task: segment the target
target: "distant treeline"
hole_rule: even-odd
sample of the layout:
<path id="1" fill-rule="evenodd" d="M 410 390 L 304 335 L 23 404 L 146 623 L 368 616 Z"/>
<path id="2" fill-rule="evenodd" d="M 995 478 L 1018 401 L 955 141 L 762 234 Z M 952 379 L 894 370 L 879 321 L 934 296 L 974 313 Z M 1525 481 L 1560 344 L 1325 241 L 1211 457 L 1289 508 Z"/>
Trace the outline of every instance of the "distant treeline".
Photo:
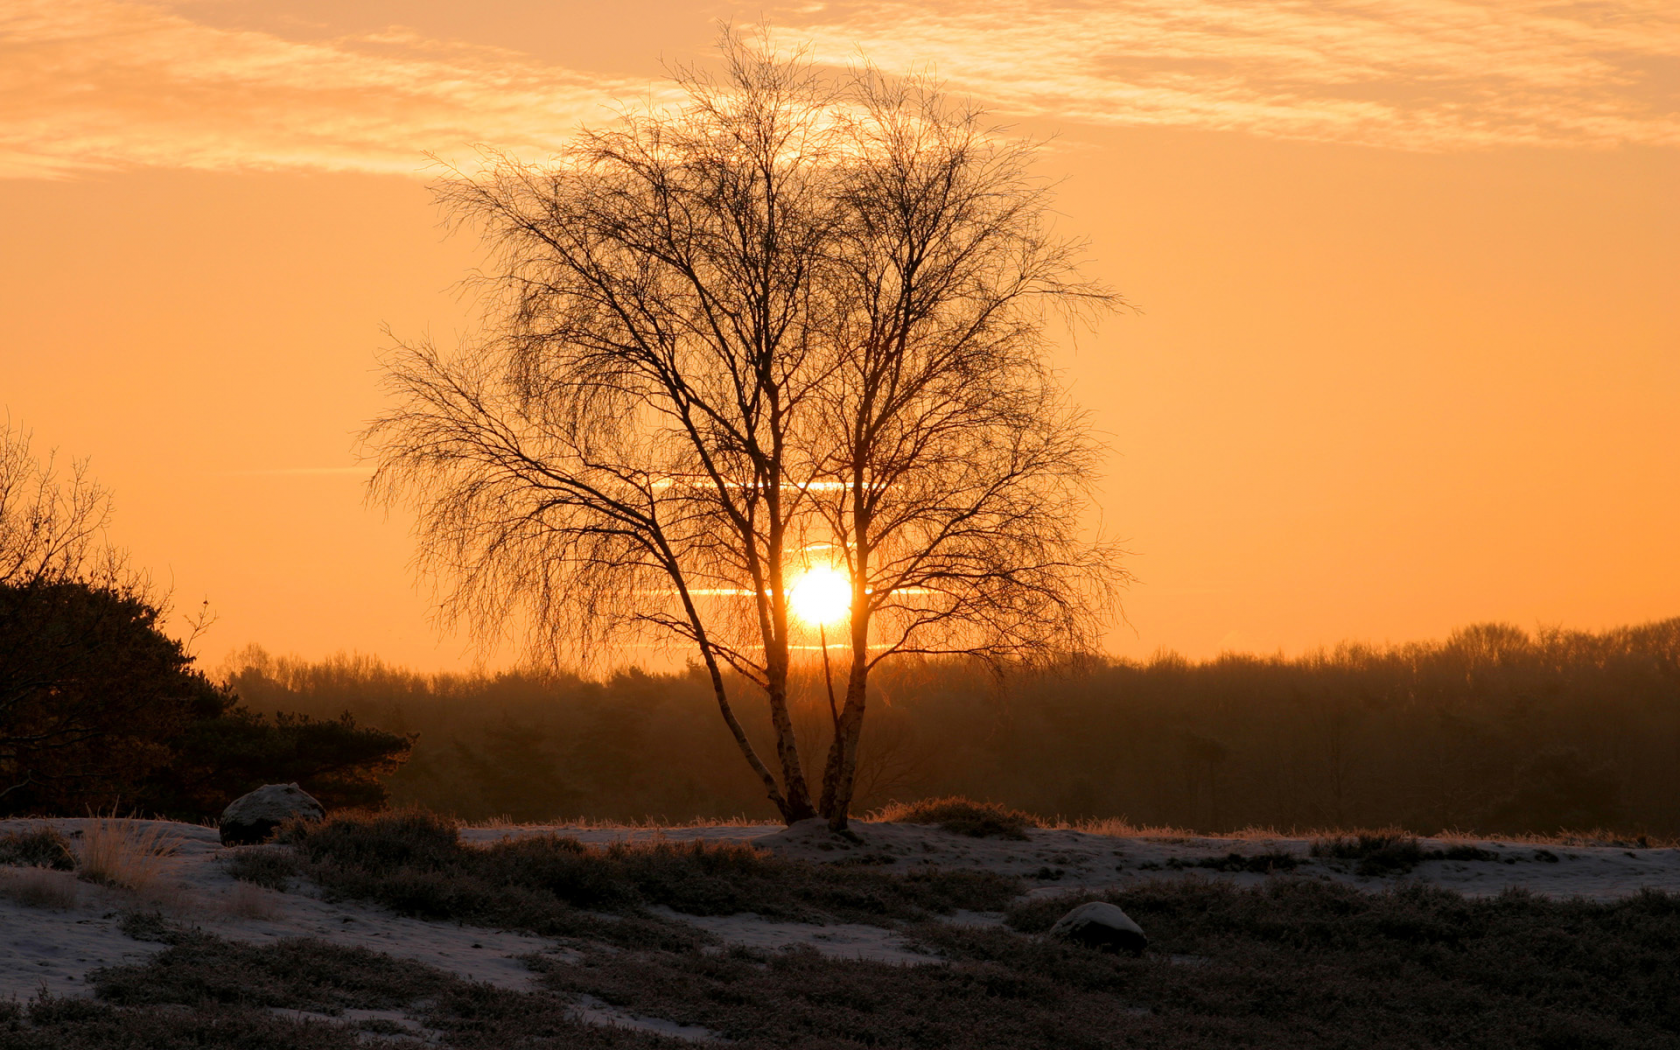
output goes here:
<path id="1" fill-rule="evenodd" d="M 1416 831 L 1546 832 L 1598 828 L 1663 835 L 1680 834 L 1680 623 L 1679 619 L 1594 634 L 1480 625 L 1435 642 L 1385 648 L 1350 646 L 1295 659 L 1232 656 L 1196 663 L 1170 656 L 1143 663 L 1114 661 L 1000 676 L 961 661 L 915 661 L 887 666 L 877 675 L 856 808 L 949 793 L 997 801 L 1048 816 L 1111 817 L 1213 831 L 1258 824 L 1292 828 L 1401 825 Z M 463 817 L 654 819 L 774 815 L 723 726 L 702 679 L 694 673 L 623 673 L 601 682 L 567 674 L 416 675 L 361 656 L 311 663 L 273 657 L 253 647 L 230 664 L 226 682 L 252 710 L 334 717 L 348 711 L 359 723 L 418 738 L 410 760 L 387 783 L 393 803 L 415 803 Z M 809 754 L 820 759 L 827 719 L 819 680 L 807 671 L 801 736 Z M 743 723 L 764 721 L 748 689 L 737 684 Z"/>

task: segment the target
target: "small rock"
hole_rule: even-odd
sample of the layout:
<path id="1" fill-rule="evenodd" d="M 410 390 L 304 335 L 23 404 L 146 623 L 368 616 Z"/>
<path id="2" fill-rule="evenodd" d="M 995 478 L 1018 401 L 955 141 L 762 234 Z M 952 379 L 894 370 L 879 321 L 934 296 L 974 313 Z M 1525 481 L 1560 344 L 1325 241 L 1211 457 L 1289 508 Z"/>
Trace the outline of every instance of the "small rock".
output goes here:
<path id="1" fill-rule="evenodd" d="M 1149 942 L 1142 929 L 1117 906 L 1104 902 L 1090 902 L 1073 909 L 1056 922 L 1049 932 L 1050 936 L 1106 951 L 1126 950 L 1135 954 L 1141 953 Z"/>
<path id="2" fill-rule="evenodd" d="M 224 810 L 219 822 L 221 843 L 225 846 L 256 844 L 264 842 L 281 823 L 294 817 L 317 820 L 324 818 L 325 810 L 319 802 L 294 784 L 266 785 L 235 800 Z"/>

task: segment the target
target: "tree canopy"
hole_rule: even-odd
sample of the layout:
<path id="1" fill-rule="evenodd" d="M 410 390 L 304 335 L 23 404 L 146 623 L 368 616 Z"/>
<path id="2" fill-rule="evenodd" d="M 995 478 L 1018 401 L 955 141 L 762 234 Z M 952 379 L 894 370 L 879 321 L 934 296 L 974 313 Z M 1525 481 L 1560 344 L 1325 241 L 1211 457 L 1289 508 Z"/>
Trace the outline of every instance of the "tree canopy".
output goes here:
<path id="1" fill-rule="evenodd" d="M 1048 365 L 1051 322 L 1109 310 L 1117 297 L 1078 275 L 1079 245 L 1050 232 L 1047 188 L 1029 174 L 1033 145 L 1012 141 L 923 82 L 891 81 L 867 69 L 842 77 L 725 37 L 722 76 L 680 70 L 681 106 L 628 111 L 616 126 L 581 132 L 560 156 L 539 165 L 492 154 L 485 172 L 446 179 L 439 198 L 457 220 L 483 232 L 494 262 L 484 281 L 486 325 L 475 339 L 448 352 L 428 342 L 401 346 L 386 364 L 395 406 L 368 428 L 375 498 L 416 508 L 422 567 L 441 583 L 441 610 L 490 637 L 518 625 L 536 656 L 587 659 L 648 642 L 688 646 L 701 657 L 726 726 L 785 820 L 821 815 L 844 827 L 873 666 L 903 652 L 1023 659 L 1091 650 L 1122 573 L 1113 546 L 1084 539 L 1080 518 L 1097 465 L 1097 446 Z M 828 659 L 827 620 L 837 624 L 845 678 L 818 793 L 808 780 L 787 705 L 790 662 L 819 648 Z M 768 697 L 773 758 L 765 759 L 734 712 L 724 671 L 738 673 Z M 836 574 L 844 583 L 831 611 L 797 616 L 790 596 L 810 572 Z"/>

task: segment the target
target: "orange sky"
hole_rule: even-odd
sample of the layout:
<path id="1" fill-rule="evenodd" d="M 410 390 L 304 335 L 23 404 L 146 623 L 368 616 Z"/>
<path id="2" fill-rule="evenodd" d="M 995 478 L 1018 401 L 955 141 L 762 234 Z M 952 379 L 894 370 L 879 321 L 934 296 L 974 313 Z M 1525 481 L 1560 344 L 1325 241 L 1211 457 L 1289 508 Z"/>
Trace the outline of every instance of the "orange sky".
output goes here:
<path id="1" fill-rule="evenodd" d="M 248 642 L 312 657 L 352 648 L 425 668 L 462 666 L 463 641 L 437 638 L 407 571 L 406 526 L 363 508 L 351 435 L 381 407 L 373 366 L 382 328 L 447 337 L 470 321 L 451 286 L 476 260 L 470 240 L 443 237 L 428 201 L 426 153 L 465 159 L 478 141 L 537 158 L 580 122 L 608 120 L 610 101 L 660 92 L 661 61 L 706 60 L 717 19 L 762 20 L 824 61 L 847 62 L 860 49 L 888 70 L 926 66 L 1027 133 L 1056 135 L 1045 172 L 1062 177 L 1062 225 L 1092 240 L 1095 272 L 1140 305 L 1063 356 L 1069 380 L 1113 445 L 1102 522 L 1137 553 L 1115 653 L 1300 650 L 1344 639 L 1406 641 L 1485 619 L 1594 628 L 1680 614 L 1680 11 L 1671 2 L 1283 4 L 1263 0 L 745 5 L 663 2 L 338 3 L 213 0 L 150 5 L 87 0 L 0 0 L 0 408 L 64 452 L 87 456 L 118 498 L 117 536 L 189 606 L 207 596 L 222 618 L 200 650 L 211 663 Z"/>

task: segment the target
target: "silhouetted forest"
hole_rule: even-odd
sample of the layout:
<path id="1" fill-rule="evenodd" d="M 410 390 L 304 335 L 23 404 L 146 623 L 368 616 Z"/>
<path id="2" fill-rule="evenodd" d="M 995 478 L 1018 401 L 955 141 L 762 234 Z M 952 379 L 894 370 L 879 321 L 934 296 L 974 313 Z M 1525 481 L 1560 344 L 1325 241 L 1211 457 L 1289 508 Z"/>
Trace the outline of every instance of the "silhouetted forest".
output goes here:
<path id="1" fill-rule="evenodd" d="M 1142 663 L 1118 661 L 996 677 L 979 667 L 949 660 L 888 664 L 876 679 L 857 811 L 895 799 L 952 794 L 995 800 L 1049 816 L 1108 817 L 1202 829 L 1401 825 L 1417 831 L 1544 832 L 1596 828 L 1667 835 L 1680 832 L 1680 618 L 1597 634 L 1479 625 L 1438 641 L 1383 649 L 1351 646 L 1296 659 L 1231 656 L 1197 664 L 1169 656 Z M 464 817 L 654 819 L 774 815 L 721 723 L 701 676 L 626 672 L 599 682 L 568 674 L 416 675 L 361 656 L 311 663 L 272 657 L 253 647 L 230 664 L 226 682 L 252 710 L 332 717 L 348 712 L 364 725 L 418 737 L 411 760 L 387 782 L 394 803 L 415 803 Z M 828 711 L 807 668 L 800 737 L 809 750 L 824 747 Z M 750 710 L 752 693 L 736 684 L 735 692 Z"/>
<path id="2" fill-rule="evenodd" d="M 233 798 L 265 783 L 298 781 L 329 805 L 380 806 L 387 796 L 380 782 L 401 764 L 410 746 L 407 739 L 340 718 L 318 720 L 286 714 L 268 718 L 240 706 L 235 695 L 200 672 L 180 642 L 160 630 L 161 604 L 138 585 L 45 578 L 17 584 L 0 581 L 0 815 L 51 813 L 79 815 L 98 809 L 128 809 L 191 820 L 214 818 Z"/>

